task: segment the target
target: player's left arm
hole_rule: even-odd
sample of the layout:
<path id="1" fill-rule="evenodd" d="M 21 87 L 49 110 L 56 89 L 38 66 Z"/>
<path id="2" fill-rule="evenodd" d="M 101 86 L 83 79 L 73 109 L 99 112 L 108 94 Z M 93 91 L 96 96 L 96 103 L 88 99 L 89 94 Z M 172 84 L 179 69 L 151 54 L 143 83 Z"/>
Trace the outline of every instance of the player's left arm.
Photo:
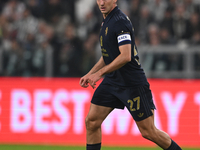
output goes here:
<path id="1" fill-rule="evenodd" d="M 119 69 L 129 62 L 131 61 L 131 44 L 127 44 L 119 46 L 120 53 L 110 64 L 106 65 L 98 71 L 90 76 L 89 82 L 92 87 L 95 88 L 95 83 L 104 75 L 112 72 Z"/>
<path id="2" fill-rule="evenodd" d="M 125 44 L 127 45 L 123 45 L 119 47 L 120 53 L 110 64 L 105 66 L 101 69 L 99 70 L 99 74 L 102 76 L 106 74 L 110 73 L 121 68 L 122 67 L 127 63 L 131 61 L 131 44 Z"/>

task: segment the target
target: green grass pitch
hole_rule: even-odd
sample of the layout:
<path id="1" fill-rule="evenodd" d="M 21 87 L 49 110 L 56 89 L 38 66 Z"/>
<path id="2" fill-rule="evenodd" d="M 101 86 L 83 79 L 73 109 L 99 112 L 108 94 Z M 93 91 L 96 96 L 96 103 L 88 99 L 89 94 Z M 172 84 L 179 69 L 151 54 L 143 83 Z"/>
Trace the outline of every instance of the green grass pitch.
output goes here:
<path id="1" fill-rule="evenodd" d="M 0 145 L 0 149 L 3 150 L 86 150 L 86 148 L 84 147 L 64 146 L 44 146 L 46 145 L 40 146 L 24 145 Z M 163 150 L 160 148 L 142 148 L 136 147 L 138 148 L 134 147 L 102 147 L 102 149 L 100 150 Z M 200 150 L 200 148 L 183 148 L 183 150 Z"/>

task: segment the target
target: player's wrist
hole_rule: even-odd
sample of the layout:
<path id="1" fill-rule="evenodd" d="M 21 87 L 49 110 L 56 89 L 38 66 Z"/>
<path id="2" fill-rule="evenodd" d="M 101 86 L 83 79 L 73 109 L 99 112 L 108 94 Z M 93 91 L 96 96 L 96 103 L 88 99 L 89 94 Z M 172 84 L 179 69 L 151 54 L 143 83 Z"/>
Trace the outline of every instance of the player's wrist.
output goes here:
<path id="1" fill-rule="evenodd" d="M 101 77 L 105 74 L 103 74 L 103 69 L 101 69 L 97 72 L 99 74 L 97 75 Z"/>

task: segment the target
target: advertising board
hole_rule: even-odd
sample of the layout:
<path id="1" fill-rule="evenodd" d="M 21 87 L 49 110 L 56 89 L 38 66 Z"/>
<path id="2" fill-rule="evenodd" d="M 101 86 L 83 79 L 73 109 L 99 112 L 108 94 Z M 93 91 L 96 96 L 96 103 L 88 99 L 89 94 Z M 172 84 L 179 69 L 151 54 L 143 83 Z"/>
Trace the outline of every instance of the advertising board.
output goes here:
<path id="1" fill-rule="evenodd" d="M 70 145 L 85 145 L 86 141 L 85 118 L 89 109 L 91 99 L 94 91 L 91 87 L 87 88 L 83 88 L 79 86 L 79 78 L 0 78 L 0 143 L 43 144 Z M 153 94 L 155 104 L 157 109 L 155 112 L 155 123 L 158 128 L 168 133 L 179 145 L 184 146 L 200 147 L 200 80 L 171 80 L 149 79 L 150 86 Z M 156 145 L 144 139 L 143 139 L 135 123 L 126 109 L 124 110 L 118 110 L 116 109 L 108 116 L 102 125 L 102 139 L 103 145 L 126 146 L 153 146 Z"/>

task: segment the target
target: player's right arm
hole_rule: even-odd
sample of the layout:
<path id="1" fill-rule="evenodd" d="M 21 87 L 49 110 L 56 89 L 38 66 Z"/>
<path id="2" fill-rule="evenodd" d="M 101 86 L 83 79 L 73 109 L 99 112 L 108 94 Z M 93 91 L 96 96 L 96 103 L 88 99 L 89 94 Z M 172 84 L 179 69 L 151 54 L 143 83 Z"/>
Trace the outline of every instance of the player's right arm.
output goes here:
<path id="1" fill-rule="evenodd" d="M 86 88 L 90 85 L 87 84 L 89 83 L 88 80 L 90 75 L 98 71 L 104 67 L 106 65 L 104 61 L 102 55 L 101 58 L 99 60 L 89 72 L 81 78 L 79 83 L 82 87 Z"/>

